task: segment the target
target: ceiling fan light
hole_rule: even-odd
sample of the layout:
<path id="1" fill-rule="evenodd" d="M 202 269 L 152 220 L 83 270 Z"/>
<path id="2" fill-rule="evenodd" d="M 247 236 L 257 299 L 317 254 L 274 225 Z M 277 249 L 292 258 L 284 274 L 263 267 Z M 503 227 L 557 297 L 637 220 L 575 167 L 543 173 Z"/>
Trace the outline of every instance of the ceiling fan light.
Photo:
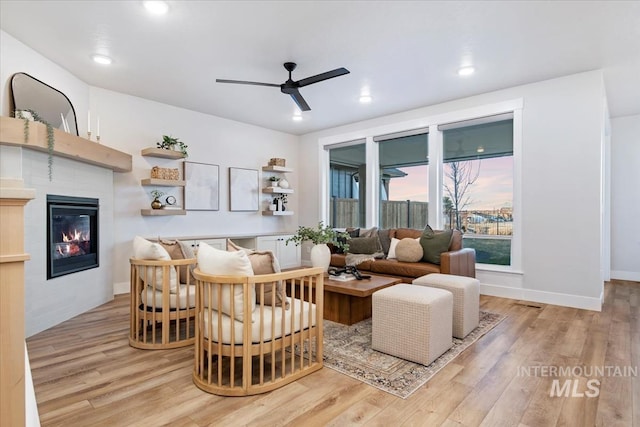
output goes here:
<path id="1" fill-rule="evenodd" d="M 458 71 L 458 75 L 461 76 L 469 76 L 473 74 L 474 74 L 475 70 L 474 67 L 470 66 L 464 66 L 466 67 L 461 67 Z"/>
<path id="2" fill-rule="evenodd" d="M 369 95 L 361 95 L 359 99 L 359 101 L 361 104 L 365 104 L 373 102 L 372 101 L 372 97 Z"/>
<path id="3" fill-rule="evenodd" d="M 302 116 L 298 113 L 294 113 L 292 117 L 292 120 L 295 121 L 302 121 Z"/>
<path id="4" fill-rule="evenodd" d="M 92 60 L 97 63 L 103 65 L 109 65 L 112 63 L 112 59 L 109 57 L 103 55 L 95 54 L 93 55 L 92 56 Z"/>
<path id="5" fill-rule="evenodd" d="M 169 6 L 167 2 L 163 1 L 151 0 L 146 0 L 148 1 L 143 1 L 143 5 L 150 13 L 158 15 L 163 15 L 168 12 Z"/>

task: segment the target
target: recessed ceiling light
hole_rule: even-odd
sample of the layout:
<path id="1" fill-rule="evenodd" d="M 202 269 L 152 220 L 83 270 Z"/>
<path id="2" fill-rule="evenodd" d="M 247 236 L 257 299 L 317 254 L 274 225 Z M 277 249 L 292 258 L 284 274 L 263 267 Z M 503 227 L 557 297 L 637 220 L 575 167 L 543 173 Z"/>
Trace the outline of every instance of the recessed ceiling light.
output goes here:
<path id="1" fill-rule="evenodd" d="M 458 70 L 458 75 L 461 76 L 469 76 L 473 74 L 474 74 L 475 70 L 474 67 L 470 66 L 466 66 L 461 68 Z"/>
<path id="2" fill-rule="evenodd" d="M 298 112 L 297 112 L 293 114 L 292 119 L 294 121 L 302 121 L 302 117 L 300 113 Z"/>
<path id="3" fill-rule="evenodd" d="M 476 149 L 477 153 L 483 153 L 485 150 L 483 146 L 478 146 L 477 151 Z"/>
<path id="4" fill-rule="evenodd" d="M 92 55 L 92 57 L 93 61 L 99 64 L 105 65 L 109 65 L 112 63 L 112 59 L 106 56 L 102 55 L 94 54 L 96 55 Z"/>
<path id="5" fill-rule="evenodd" d="M 359 99 L 359 102 L 363 104 L 364 104 L 372 102 L 372 97 L 369 95 L 361 95 Z"/>
<path id="6" fill-rule="evenodd" d="M 144 7 L 151 13 L 155 14 L 160 15 L 166 14 L 168 12 L 169 6 L 167 2 L 163 1 L 148 0 L 143 2 Z"/>

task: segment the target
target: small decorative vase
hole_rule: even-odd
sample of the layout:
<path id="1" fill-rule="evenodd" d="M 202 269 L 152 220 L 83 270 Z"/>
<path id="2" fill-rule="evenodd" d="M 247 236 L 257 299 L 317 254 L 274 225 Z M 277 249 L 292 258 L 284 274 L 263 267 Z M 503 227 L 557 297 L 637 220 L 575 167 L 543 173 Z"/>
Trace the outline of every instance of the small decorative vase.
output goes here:
<path id="1" fill-rule="evenodd" d="M 325 244 L 317 244 L 312 247 L 310 254 L 311 263 L 313 267 L 322 267 L 327 272 L 331 261 L 331 253 L 329 247 Z"/>
<path id="2" fill-rule="evenodd" d="M 288 189 L 289 188 L 289 184 L 287 180 L 283 178 L 279 181 L 279 186 L 284 189 Z"/>
<path id="3" fill-rule="evenodd" d="M 156 197 L 151 203 L 152 210 L 153 209 L 160 209 L 162 208 L 162 204 Z"/>
<path id="4" fill-rule="evenodd" d="M 277 181 L 271 181 L 271 186 L 273 187 L 277 187 L 279 186 L 279 182 Z"/>

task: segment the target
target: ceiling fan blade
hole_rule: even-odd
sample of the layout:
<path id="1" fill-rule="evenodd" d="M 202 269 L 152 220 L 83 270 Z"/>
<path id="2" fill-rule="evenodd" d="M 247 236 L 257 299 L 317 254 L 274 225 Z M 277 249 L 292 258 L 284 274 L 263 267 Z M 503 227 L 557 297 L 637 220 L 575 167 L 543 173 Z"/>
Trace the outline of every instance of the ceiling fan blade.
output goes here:
<path id="1" fill-rule="evenodd" d="M 351 72 L 345 68 L 340 68 L 303 79 L 297 81 L 298 87 L 301 87 L 319 82 L 329 79 L 341 76 Z"/>
<path id="2" fill-rule="evenodd" d="M 278 84 L 265 83 L 257 82 L 246 81 L 232 80 L 220 79 L 216 79 L 216 82 L 221 83 L 243 84 L 248 85 L 268 86 L 269 87 L 280 87 L 280 85 Z"/>
<path id="3" fill-rule="evenodd" d="M 297 89 L 291 89 L 286 92 L 287 93 L 292 97 L 292 98 L 296 104 L 297 104 L 301 111 L 310 111 L 311 109 L 300 93 Z"/>

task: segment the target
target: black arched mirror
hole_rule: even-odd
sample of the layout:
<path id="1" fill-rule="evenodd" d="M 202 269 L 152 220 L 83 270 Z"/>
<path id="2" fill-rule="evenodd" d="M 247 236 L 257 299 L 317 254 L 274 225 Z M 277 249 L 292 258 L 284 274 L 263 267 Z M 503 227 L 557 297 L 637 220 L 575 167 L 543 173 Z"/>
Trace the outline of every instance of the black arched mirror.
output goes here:
<path id="1" fill-rule="evenodd" d="M 65 120 L 68 127 L 68 132 L 77 136 L 78 132 L 76 116 L 75 111 L 72 104 L 66 95 L 60 91 L 25 73 L 17 73 L 12 76 L 11 83 L 11 87 L 14 110 L 30 110 L 34 111 L 45 121 L 57 129 L 65 130 Z"/>

